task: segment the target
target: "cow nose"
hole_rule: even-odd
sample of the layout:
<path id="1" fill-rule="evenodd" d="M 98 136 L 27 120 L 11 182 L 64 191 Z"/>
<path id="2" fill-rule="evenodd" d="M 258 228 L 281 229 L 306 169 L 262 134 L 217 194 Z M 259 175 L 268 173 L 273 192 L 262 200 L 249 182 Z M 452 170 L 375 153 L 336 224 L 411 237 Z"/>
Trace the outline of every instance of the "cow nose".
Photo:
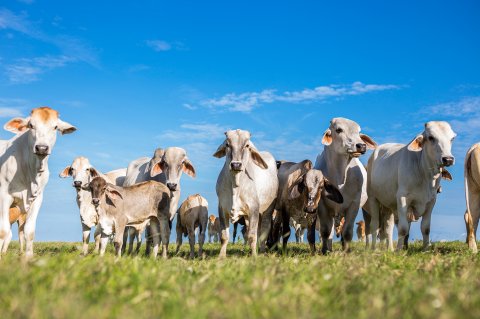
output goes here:
<path id="1" fill-rule="evenodd" d="M 82 186 L 82 182 L 80 181 L 74 181 L 73 184 L 75 188 L 80 188 Z"/>
<path id="2" fill-rule="evenodd" d="M 242 163 L 240 162 L 231 162 L 231 169 L 235 171 L 240 171 L 242 168 Z"/>
<path id="3" fill-rule="evenodd" d="M 36 145 L 35 148 L 35 153 L 38 155 L 47 155 L 48 153 L 49 147 L 45 145 Z"/>
<path id="4" fill-rule="evenodd" d="M 93 198 L 92 200 L 92 204 L 95 206 L 98 206 L 100 202 L 101 201 L 97 198 Z"/>
<path id="5" fill-rule="evenodd" d="M 362 143 L 358 143 L 357 145 L 356 143 L 356 148 L 358 152 L 363 153 L 365 153 L 367 149 L 366 144 Z"/>
<path id="6" fill-rule="evenodd" d="M 176 191 L 177 189 L 177 184 L 175 183 L 167 183 L 167 187 L 168 187 L 170 191 Z"/>
<path id="7" fill-rule="evenodd" d="M 442 164 L 446 167 L 452 166 L 454 163 L 455 158 L 452 156 L 445 156 L 447 157 L 442 157 Z"/>

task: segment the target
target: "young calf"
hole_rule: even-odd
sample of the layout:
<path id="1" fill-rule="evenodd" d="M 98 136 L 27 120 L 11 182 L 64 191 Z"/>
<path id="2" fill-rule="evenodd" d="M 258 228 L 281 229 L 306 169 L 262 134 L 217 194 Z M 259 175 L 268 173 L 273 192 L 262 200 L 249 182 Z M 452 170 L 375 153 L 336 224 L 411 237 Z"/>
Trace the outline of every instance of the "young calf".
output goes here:
<path id="1" fill-rule="evenodd" d="M 200 195 L 196 194 L 188 197 L 181 205 L 177 212 L 177 222 L 176 226 L 177 240 L 177 248 L 176 252 L 178 255 L 182 242 L 182 237 L 188 235 L 190 246 L 190 258 L 194 259 L 195 232 L 195 228 L 199 227 L 199 256 L 203 258 L 203 246 L 205 239 L 205 233 L 207 228 L 208 218 L 208 201 Z"/>
<path id="2" fill-rule="evenodd" d="M 162 237 L 167 236 L 166 228 L 169 227 L 169 210 L 170 192 L 166 186 L 160 183 L 153 181 L 149 181 L 141 183 L 128 187 L 121 187 L 108 183 L 103 177 L 95 177 L 91 182 L 83 186 L 82 188 L 91 192 L 92 198 L 92 203 L 96 208 L 99 215 L 99 221 L 102 231 L 100 247 L 100 256 L 104 255 L 107 243 L 110 235 L 115 231 L 114 243 L 117 257 L 121 257 L 121 250 L 123 243 L 123 237 L 126 226 L 145 224 L 150 222 L 154 244 L 153 257 L 155 258 L 158 252 L 159 240 L 159 223 L 161 230 L 162 242 L 166 243 L 167 239 Z M 167 258 L 167 247 L 163 244 L 162 257 Z"/>
<path id="3" fill-rule="evenodd" d="M 219 219 L 214 216 L 215 215 L 210 215 L 207 228 L 208 228 L 208 233 L 209 243 L 211 243 L 213 237 L 213 242 L 218 242 L 219 240 L 220 226 Z"/>
<path id="4" fill-rule="evenodd" d="M 276 210 L 280 213 L 283 226 L 283 251 L 286 251 L 287 244 L 290 233 L 289 221 L 291 217 L 297 224 L 308 224 L 308 239 L 312 253 L 315 253 L 315 223 L 307 221 L 310 220 L 314 221 L 315 219 L 308 218 L 308 214 L 316 214 L 318 206 L 322 198 L 327 198 L 336 203 L 343 204 L 343 197 L 337 187 L 332 184 L 325 178 L 320 170 L 312 169 L 312 164 L 308 159 L 300 163 L 284 162 L 280 167 L 278 172 L 279 182 L 278 196 L 276 206 Z"/>

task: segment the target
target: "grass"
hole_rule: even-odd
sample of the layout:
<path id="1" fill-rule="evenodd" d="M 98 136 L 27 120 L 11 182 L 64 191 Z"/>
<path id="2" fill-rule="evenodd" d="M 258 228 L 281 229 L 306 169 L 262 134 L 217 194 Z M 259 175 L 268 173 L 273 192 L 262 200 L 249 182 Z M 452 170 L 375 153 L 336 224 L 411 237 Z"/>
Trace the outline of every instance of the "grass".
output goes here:
<path id="1" fill-rule="evenodd" d="M 206 260 L 187 260 L 188 245 L 183 245 L 180 257 L 173 257 L 168 260 L 153 260 L 141 257 L 127 257 L 117 260 L 110 254 L 103 258 L 92 255 L 87 257 L 80 257 L 80 243 L 37 243 L 35 247 L 36 258 L 28 263 L 18 256 L 18 245 L 13 244 L 9 252 L 0 262 L 0 318 L 179 318 L 403 318 L 478 318 L 480 307 L 480 258 L 470 253 L 464 243 L 436 243 L 430 253 L 421 252 L 420 244 L 413 244 L 408 252 L 390 253 L 382 251 L 366 252 L 361 244 L 355 244 L 351 254 L 341 254 L 339 246 L 335 246 L 335 252 L 327 256 L 310 256 L 307 244 L 290 244 L 288 257 L 271 254 L 252 260 L 243 245 L 229 245 L 227 260 L 216 260 L 219 245 L 206 245 L 207 256 Z"/>

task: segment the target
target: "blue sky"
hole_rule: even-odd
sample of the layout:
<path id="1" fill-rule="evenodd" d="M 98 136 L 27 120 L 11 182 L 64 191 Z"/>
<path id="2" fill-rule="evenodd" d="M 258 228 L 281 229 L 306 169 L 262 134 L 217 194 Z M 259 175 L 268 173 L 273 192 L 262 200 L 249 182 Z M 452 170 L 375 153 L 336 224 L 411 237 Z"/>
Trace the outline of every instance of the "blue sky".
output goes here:
<path id="1" fill-rule="evenodd" d="M 455 181 L 443 184 L 443 191 L 434 210 L 432 240 L 463 239 L 464 230 L 463 159 L 468 147 L 479 140 L 480 118 L 480 4 L 476 1 L 404 1 L 395 3 L 383 1 L 344 1 L 335 3 L 319 1 L 241 1 L 137 1 L 119 5 L 119 1 L 79 1 L 3 0 L 0 5 L 0 120 L 5 122 L 13 116 L 26 115 L 34 106 L 47 105 L 59 110 L 63 119 L 76 125 L 79 130 L 74 134 L 59 138 L 50 162 L 51 178 L 38 222 L 37 240 L 80 240 L 80 223 L 71 181 L 59 179 L 56 175 L 78 155 L 87 156 L 96 167 L 103 171 L 124 167 L 133 159 L 152 154 L 156 147 L 180 146 L 185 148 L 199 174 L 194 181 L 185 175 L 182 180 L 183 197 L 198 192 L 208 198 L 211 212 L 216 213 L 215 181 L 223 162 L 211 156 L 223 139 L 223 131 L 240 127 L 249 130 L 258 149 L 271 151 L 276 158 L 298 161 L 308 158 L 312 160 L 322 150 L 321 137 L 331 118 L 341 116 L 356 120 L 368 134 L 378 142 L 409 142 L 429 120 L 449 120 L 458 134 L 454 149 L 458 164 L 451 170 Z M 419 224 L 411 227 L 415 238 L 419 238 Z M 12 134 L 1 131 L 0 138 L 8 139 Z"/>

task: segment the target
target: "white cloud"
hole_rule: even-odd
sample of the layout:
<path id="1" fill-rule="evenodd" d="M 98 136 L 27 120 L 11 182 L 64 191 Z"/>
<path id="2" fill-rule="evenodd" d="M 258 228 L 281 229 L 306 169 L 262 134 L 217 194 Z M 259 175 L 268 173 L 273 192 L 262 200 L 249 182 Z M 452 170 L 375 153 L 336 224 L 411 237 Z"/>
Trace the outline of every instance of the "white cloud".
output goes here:
<path id="1" fill-rule="evenodd" d="M 7 118 L 20 117 L 24 116 L 22 110 L 28 109 L 30 107 L 30 103 L 27 101 L 23 99 L 4 98 L 0 98 L 0 118 Z"/>
<path id="2" fill-rule="evenodd" d="M 480 97 L 466 97 L 458 101 L 449 102 L 436 105 L 432 106 L 428 108 L 428 112 L 445 116 L 449 116 L 458 117 L 468 115 L 476 114 L 480 114 Z"/>
<path id="3" fill-rule="evenodd" d="M 207 99 L 200 102 L 201 105 L 212 108 L 223 108 L 232 111 L 243 112 L 247 113 L 252 111 L 253 109 L 262 105 L 277 102 L 296 103 L 321 101 L 330 98 L 338 98 L 355 95 L 359 95 L 371 92 L 398 89 L 401 87 L 397 85 L 365 84 L 361 82 L 355 82 L 350 85 L 337 85 L 319 86 L 312 89 L 306 89 L 299 91 L 286 91 L 278 94 L 276 90 L 270 89 L 264 90 L 260 92 L 249 92 L 238 94 L 234 93 L 230 93 L 218 98 Z"/>
<path id="4" fill-rule="evenodd" d="M 67 63 L 74 62 L 77 60 L 71 57 L 63 56 L 45 56 L 43 57 L 39 57 L 28 59 L 27 58 L 19 59 L 14 63 L 5 66 L 5 72 L 10 82 L 15 83 L 28 83 L 33 82 L 39 80 L 39 75 L 51 70 L 62 67 L 66 66 Z"/>
<path id="5" fill-rule="evenodd" d="M 22 115 L 22 114 L 19 109 L 14 108 L 0 107 L 0 118 L 6 118 L 21 117 Z"/>
<path id="6" fill-rule="evenodd" d="M 158 138 L 162 140 L 183 141 L 195 141 L 216 140 L 224 137 L 224 132 L 228 130 L 227 128 L 218 124 L 201 123 L 189 124 L 181 124 L 179 130 L 168 130 L 159 135 Z"/>
<path id="7" fill-rule="evenodd" d="M 172 47 L 171 44 L 165 41 L 161 40 L 148 40 L 147 39 L 146 44 L 154 50 L 158 52 L 163 51 L 167 51 L 171 50 Z"/>

